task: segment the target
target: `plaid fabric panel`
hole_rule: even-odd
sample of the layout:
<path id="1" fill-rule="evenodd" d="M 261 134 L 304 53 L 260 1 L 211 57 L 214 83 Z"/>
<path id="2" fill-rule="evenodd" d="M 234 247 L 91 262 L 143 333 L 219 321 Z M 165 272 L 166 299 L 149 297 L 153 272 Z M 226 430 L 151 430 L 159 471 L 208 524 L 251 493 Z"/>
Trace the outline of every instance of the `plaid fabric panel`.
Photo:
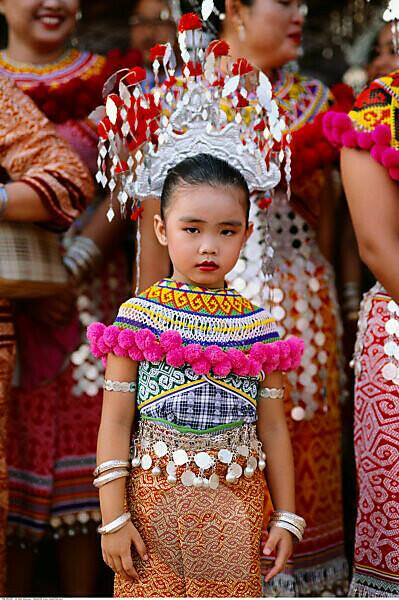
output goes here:
<path id="1" fill-rule="evenodd" d="M 179 426 L 184 426 L 200 430 L 241 421 L 252 423 L 256 421 L 256 403 L 259 381 L 254 378 L 243 378 L 235 376 L 230 376 L 219 381 L 197 376 L 190 368 L 175 369 L 164 363 L 157 365 L 146 363 L 141 363 L 139 373 L 138 403 L 142 415 L 154 419 L 162 419 Z"/>

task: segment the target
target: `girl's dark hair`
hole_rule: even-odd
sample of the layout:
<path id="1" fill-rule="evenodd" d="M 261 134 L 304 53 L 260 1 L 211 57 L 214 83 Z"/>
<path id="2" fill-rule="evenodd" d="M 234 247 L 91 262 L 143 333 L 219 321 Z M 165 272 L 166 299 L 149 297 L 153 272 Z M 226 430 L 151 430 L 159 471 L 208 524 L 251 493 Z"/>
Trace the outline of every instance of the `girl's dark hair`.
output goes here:
<path id="1" fill-rule="evenodd" d="M 168 171 L 164 184 L 161 197 L 161 203 L 160 210 L 162 219 L 164 219 L 166 210 L 170 203 L 173 193 L 178 186 L 183 185 L 208 185 L 216 187 L 221 186 L 225 186 L 236 187 L 243 191 L 245 197 L 246 209 L 246 224 L 249 221 L 250 197 L 248 186 L 246 180 L 240 172 L 225 161 L 207 154 L 203 153 L 186 159 L 182 161 Z"/>
<path id="2" fill-rule="evenodd" d="M 185 14 L 189 12 L 195 12 L 200 15 L 201 0 L 180 0 L 180 5 L 182 14 Z M 211 25 L 209 33 L 213 34 L 217 33 L 218 36 L 221 32 L 223 27 L 223 23 L 215 13 L 212 13 L 209 19 Z M 215 8 L 221 13 L 225 12 L 225 0 L 214 0 Z M 252 6 L 255 0 L 239 0 L 242 4 L 248 6 Z"/>

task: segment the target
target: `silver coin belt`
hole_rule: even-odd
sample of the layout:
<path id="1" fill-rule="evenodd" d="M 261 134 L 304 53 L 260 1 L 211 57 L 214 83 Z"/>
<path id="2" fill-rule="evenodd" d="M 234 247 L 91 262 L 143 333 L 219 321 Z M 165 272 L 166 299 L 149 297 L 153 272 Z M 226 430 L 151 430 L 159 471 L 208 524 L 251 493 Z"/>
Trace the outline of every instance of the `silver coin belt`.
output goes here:
<path id="1" fill-rule="evenodd" d="M 154 477 L 166 477 L 170 484 L 180 483 L 187 487 L 206 488 L 217 490 L 222 480 L 227 484 L 234 484 L 243 476 L 251 479 L 257 468 L 262 471 L 266 468 L 266 456 L 262 449 L 262 445 L 257 436 L 255 425 L 245 424 L 222 432 L 201 434 L 183 433 L 150 421 L 140 421 L 138 434 L 133 437 L 132 467 L 151 472 Z"/>

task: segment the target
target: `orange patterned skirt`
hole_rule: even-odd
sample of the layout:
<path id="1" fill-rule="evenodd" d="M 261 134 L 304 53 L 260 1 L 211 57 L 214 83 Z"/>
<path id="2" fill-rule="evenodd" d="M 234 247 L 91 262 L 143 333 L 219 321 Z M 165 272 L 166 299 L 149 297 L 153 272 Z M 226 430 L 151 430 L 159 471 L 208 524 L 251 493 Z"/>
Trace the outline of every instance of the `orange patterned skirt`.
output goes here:
<path id="1" fill-rule="evenodd" d="M 265 496 L 268 496 L 264 476 L 259 470 L 250 480 L 241 478 L 237 484 L 229 486 L 222 483 L 216 491 L 169 484 L 165 478 L 155 477 L 150 472 L 135 468 L 127 486 L 127 503 L 133 522 L 144 539 L 150 560 L 144 564 L 133 551 L 135 567 L 139 575 L 139 583 L 129 582 L 116 575 L 114 597 L 261 597 L 260 565 L 259 554 Z"/>

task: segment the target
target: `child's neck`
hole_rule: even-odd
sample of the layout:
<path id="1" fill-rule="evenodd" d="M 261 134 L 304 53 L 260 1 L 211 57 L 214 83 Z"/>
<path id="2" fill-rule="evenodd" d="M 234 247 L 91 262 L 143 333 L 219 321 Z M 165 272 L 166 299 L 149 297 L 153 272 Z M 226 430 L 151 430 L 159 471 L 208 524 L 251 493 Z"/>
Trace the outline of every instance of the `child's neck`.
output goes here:
<path id="1" fill-rule="evenodd" d="M 203 288 L 213 290 L 220 289 L 224 289 L 226 286 L 224 277 L 217 280 L 213 282 L 195 281 L 183 274 L 177 271 L 174 271 L 171 278 L 176 282 L 185 284 L 190 286 Z"/>

